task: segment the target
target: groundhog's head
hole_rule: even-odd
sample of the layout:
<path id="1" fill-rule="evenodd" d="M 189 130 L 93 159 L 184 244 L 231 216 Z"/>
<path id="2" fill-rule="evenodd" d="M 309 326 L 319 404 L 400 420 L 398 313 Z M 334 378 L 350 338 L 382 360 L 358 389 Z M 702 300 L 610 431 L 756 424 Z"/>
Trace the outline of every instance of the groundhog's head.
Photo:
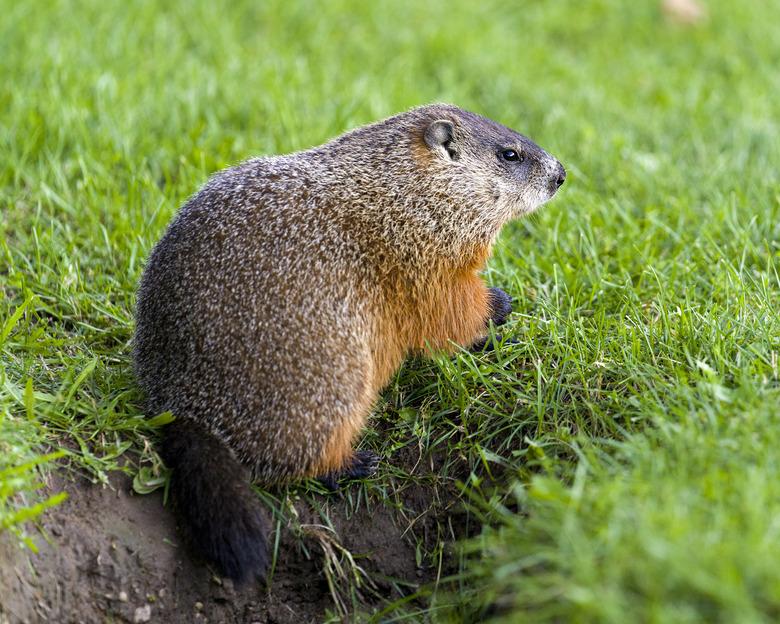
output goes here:
<path id="1" fill-rule="evenodd" d="M 531 212 L 553 196 L 566 179 L 566 171 L 558 160 L 526 137 L 491 120 L 455 107 L 446 105 L 435 105 L 421 109 L 427 113 L 427 118 L 421 128 L 423 141 L 429 152 L 429 162 L 435 166 L 437 177 L 447 180 L 446 189 L 462 205 L 477 203 L 479 210 L 502 222 Z"/>
<path id="2" fill-rule="evenodd" d="M 350 220 L 361 219 L 361 229 L 374 228 L 395 247 L 407 250 L 406 258 L 431 258 L 430 249 L 457 262 L 489 249 L 505 222 L 531 212 L 550 199 L 564 182 L 566 173 L 560 162 L 529 139 L 498 123 L 448 104 L 433 104 L 414 109 L 350 132 L 312 151 L 317 160 L 332 170 L 325 179 L 336 182 L 328 191 L 344 195 L 339 205 L 350 206 Z M 419 254 L 421 246 L 428 251 Z"/>

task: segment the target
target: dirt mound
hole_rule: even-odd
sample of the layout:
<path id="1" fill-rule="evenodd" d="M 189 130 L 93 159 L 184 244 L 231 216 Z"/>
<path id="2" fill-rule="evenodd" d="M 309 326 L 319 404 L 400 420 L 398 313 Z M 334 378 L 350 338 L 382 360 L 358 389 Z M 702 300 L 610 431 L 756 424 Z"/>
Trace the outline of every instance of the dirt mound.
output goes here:
<path id="1" fill-rule="evenodd" d="M 181 543 L 172 514 L 163 506 L 161 493 L 135 496 L 126 477 L 117 474 L 108 488 L 82 481 L 56 483 L 70 493 L 70 499 L 44 516 L 43 527 L 50 541 L 42 543 L 38 555 L 21 551 L 7 541 L 0 543 L 0 624 L 23 622 L 264 622 L 285 623 L 322 622 L 328 612 L 351 612 L 355 598 L 364 609 L 379 603 L 379 596 L 391 597 L 429 580 L 434 571 L 416 565 L 416 547 L 406 526 L 385 507 L 369 511 L 364 504 L 348 518 L 345 504 L 338 497 L 326 502 L 329 528 L 324 527 L 319 513 L 303 500 L 296 501 L 293 512 L 299 521 L 297 531 L 281 528 L 278 560 L 270 589 L 259 583 L 235 588 L 230 581 L 219 579 Z M 419 492 L 404 503 L 408 510 L 417 508 L 423 516 L 417 528 L 428 534 L 425 524 L 434 521 L 424 513 L 426 505 Z M 346 578 L 364 580 L 363 589 L 356 589 Z"/>

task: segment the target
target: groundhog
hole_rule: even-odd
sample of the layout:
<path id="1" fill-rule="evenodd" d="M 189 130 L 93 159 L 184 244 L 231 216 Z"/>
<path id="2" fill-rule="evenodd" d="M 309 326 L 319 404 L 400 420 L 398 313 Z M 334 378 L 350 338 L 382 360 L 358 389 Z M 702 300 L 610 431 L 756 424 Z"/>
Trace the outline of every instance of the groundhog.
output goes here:
<path id="1" fill-rule="evenodd" d="M 510 298 L 498 288 L 487 288 L 479 276 L 502 225 L 537 208 L 554 195 L 567 176 L 561 163 L 529 139 L 493 121 L 451 105 L 437 104 L 417 108 L 347 133 L 319 147 L 283 156 L 255 158 L 216 174 L 179 211 L 148 259 L 138 293 L 134 354 L 135 370 L 151 415 L 171 410 L 176 420 L 164 429 L 161 456 L 172 472 L 169 494 L 193 545 L 225 576 L 240 581 L 264 575 L 268 559 L 265 514 L 249 480 L 268 486 L 304 477 L 319 477 L 333 488 L 342 478 L 367 476 L 375 470 L 377 456 L 353 449 L 377 396 L 408 354 L 440 352 L 482 343 L 490 322 L 500 325 L 511 311 Z"/>

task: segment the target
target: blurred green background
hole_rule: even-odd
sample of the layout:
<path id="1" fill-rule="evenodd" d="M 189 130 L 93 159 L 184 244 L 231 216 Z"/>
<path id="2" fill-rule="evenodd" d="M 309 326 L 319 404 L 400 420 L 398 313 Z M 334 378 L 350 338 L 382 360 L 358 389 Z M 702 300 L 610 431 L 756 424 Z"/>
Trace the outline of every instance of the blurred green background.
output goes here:
<path id="1" fill-rule="evenodd" d="M 349 128 L 428 102 L 448 101 L 497 120 L 529 136 L 563 161 L 570 175 L 559 196 L 536 216 L 505 228 L 486 273 L 489 282 L 506 288 L 518 303 L 507 334 L 518 341 L 493 358 L 468 355 L 405 366 L 381 400 L 365 443 L 387 453 L 411 442 L 466 467 L 458 479 L 484 525 L 479 537 L 470 541 L 453 577 L 424 594 L 428 619 L 453 620 L 661 622 L 771 622 L 780 614 L 779 435 L 780 265 L 780 1 L 702 0 L 707 16 L 691 24 L 670 17 L 656 1 L 490 2 L 0 2 L 0 526 L 23 536 L 22 520 L 35 513 L 36 460 L 65 438 L 68 461 L 102 480 L 123 453 L 156 462 L 145 442 L 154 431 L 141 414 L 128 360 L 134 291 L 145 257 L 178 206 L 214 171 L 250 156 L 287 152 L 315 145 Z"/>

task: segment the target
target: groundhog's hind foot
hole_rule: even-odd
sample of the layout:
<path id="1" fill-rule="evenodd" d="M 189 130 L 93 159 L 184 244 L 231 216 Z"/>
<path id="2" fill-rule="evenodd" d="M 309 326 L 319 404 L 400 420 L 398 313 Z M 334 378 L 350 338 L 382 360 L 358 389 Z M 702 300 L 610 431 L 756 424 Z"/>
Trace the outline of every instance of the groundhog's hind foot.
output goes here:
<path id="1" fill-rule="evenodd" d="M 512 297 L 498 287 L 489 288 L 489 297 L 491 312 L 490 320 L 497 326 L 503 325 L 507 320 L 512 311 Z"/>
<path id="2" fill-rule="evenodd" d="M 326 488 L 332 492 L 337 492 L 340 488 L 340 482 L 344 480 L 361 479 L 369 477 L 375 474 L 378 464 L 380 460 L 380 456 L 368 450 L 356 451 L 350 463 L 344 469 L 326 474 L 317 478 Z"/>

